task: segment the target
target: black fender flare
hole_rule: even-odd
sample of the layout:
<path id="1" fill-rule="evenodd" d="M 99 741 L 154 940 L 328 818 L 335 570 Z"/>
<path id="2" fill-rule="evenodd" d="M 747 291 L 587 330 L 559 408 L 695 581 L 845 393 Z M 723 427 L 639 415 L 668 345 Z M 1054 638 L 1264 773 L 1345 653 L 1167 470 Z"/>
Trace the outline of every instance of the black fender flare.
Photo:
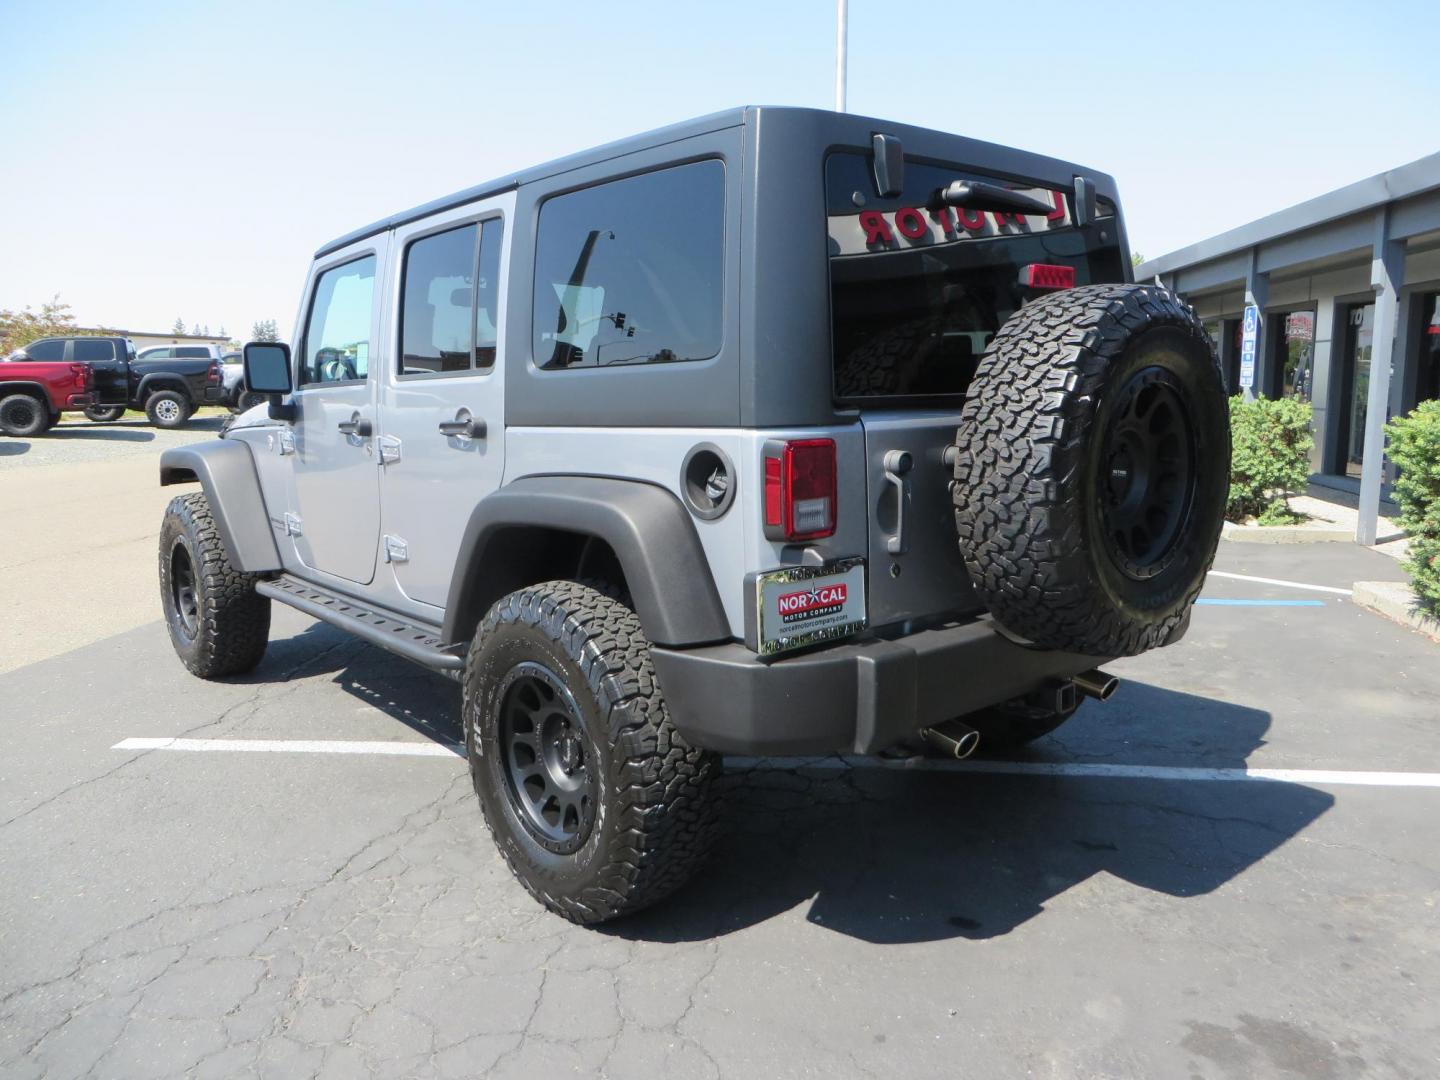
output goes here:
<path id="1" fill-rule="evenodd" d="M 645 482 L 588 476 L 551 475 L 520 478 L 480 500 L 471 515 L 461 542 L 447 600 L 441 637 L 448 642 L 469 638 L 490 604 L 519 585 L 507 582 L 503 560 L 486 557 L 487 548 L 508 530 L 537 528 L 603 540 L 619 559 L 634 607 L 650 642 L 671 647 L 727 641 L 733 636 L 692 518 L 673 492 Z"/>
<path id="2" fill-rule="evenodd" d="M 194 396 L 188 383 L 181 374 L 170 372 L 158 372 L 148 374 L 142 377 L 136 390 L 135 399 L 143 404 L 150 393 L 167 390 L 182 394 L 189 401 L 194 402 Z"/>
<path id="3" fill-rule="evenodd" d="M 205 494 L 221 540 L 234 567 L 244 572 L 278 572 L 282 567 L 271 524 L 263 499 L 251 449 L 241 441 L 217 439 L 166 449 L 160 457 L 160 486 L 199 482 Z"/>

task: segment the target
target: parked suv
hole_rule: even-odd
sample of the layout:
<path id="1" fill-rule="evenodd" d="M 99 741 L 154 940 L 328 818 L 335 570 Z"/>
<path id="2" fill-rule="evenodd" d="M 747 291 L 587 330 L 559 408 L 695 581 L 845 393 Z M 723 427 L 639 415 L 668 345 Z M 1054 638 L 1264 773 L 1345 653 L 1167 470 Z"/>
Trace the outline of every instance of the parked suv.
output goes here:
<path id="1" fill-rule="evenodd" d="M 1229 453 L 1226 401 L 1212 347 L 1193 311 L 1165 289 L 1134 284 L 1115 184 L 1108 176 L 1043 156 L 890 122 L 809 110 L 745 108 L 661 130 L 476 187 L 364 227 L 319 248 L 302 294 L 295 345 L 246 345 L 246 380 L 271 403 L 238 418 L 223 439 L 164 452 L 160 483 L 201 485 L 170 503 L 160 533 L 160 588 L 172 643 L 192 673 L 213 679 L 254 669 L 264 652 L 274 599 L 462 682 L 465 749 L 485 820 L 517 878 L 547 907 L 579 923 L 604 920 L 660 899 L 696 870 L 713 836 L 718 755 L 873 754 L 908 743 L 956 756 L 1036 739 L 1115 686 L 1100 664 L 1177 641 L 1212 560 L 1222 521 Z"/>

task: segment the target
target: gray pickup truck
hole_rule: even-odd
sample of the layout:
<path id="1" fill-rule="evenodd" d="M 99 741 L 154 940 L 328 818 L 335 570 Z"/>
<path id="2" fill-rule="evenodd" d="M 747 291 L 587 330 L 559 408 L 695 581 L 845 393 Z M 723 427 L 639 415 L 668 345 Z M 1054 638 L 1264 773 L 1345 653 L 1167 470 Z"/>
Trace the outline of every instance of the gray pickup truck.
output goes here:
<path id="1" fill-rule="evenodd" d="M 1225 397 L 1210 341 L 1186 303 L 1162 289 L 1134 283 L 1116 187 L 1109 176 L 1061 160 L 885 121 L 804 109 L 743 108 L 691 121 L 502 178 L 365 226 L 318 249 L 304 287 L 293 345 L 251 343 L 244 351 L 248 387 L 269 397 L 214 441 L 165 451 L 160 482 L 200 486 L 170 503 L 160 535 L 160 590 L 175 651 L 194 674 L 211 679 L 253 670 L 264 654 L 274 599 L 462 682 L 465 745 L 484 818 L 518 879 L 547 907 L 577 922 L 599 922 L 654 902 L 693 875 L 714 836 L 720 755 L 873 754 L 909 744 L 956 756 L 1037 739 L 1117 684 L 1099 666 L 1179 639 L 1215 551 L 1226 494 L 1230 438 Z"/>

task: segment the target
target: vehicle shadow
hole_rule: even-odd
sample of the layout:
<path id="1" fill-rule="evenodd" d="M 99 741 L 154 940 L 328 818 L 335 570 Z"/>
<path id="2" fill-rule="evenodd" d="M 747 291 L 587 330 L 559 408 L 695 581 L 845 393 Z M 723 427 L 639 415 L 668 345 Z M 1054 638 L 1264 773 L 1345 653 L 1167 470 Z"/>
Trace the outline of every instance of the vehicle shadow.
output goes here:
<path id="1" fill-rule="evenodd" d="M 0 457 L 9 456 L 14 456 L 26 453 L 31 447 L 30 443 L 26 441 L 21 441 L 9 438 L 0 439 Z"/>
<path id="2" fill-rule="evenodd" d="M 62 424 L 52 428 L 44 437 L 48 440 L 69 441 L 143 442 L 153 441 L 156 437 L 155 432 L 141 425 L 130 425 L 97 423 L 84 426 Z"/>
<path id="3" fill-rule="evenodd" d="M 987 939 L 1005 935 L 1041 915 L 1054 900 L 1102 872 L 1171 897 L 1199 896 L 1221 888 L 1297 835 L 1334 805 L 1330 794 L 1298 784 L 994 774 L 864 762 L 857 768 L 838 758 L 730 760 L 720 784 L 722 832 L 712 859 L 692 883 L 660 905 L 598 929 L 626 939 L 662 942 L 699 941 L 751 927 L 805 904 L 809 922 L 873 943 L 914 943 L 954 938 Z M 1065 727 L 1009 760 L 1240 769 L 1264 740 L 1272 719 L 1265 711 L 1131 681 L 1106 705 L 1088 703 Z M 461 743 L 459 685 L 320 624 L 288 641 L 276 641 L 255 679 L 272 679 L 308 650 L 304 674 L 332 672 L 337 686 L 425 737 L 449 747 Z"/>
<path id="4" fill-rule="evenodd" d="M 985 774 L 878 767 L 842 768 L 831 762 L 775 762 L 728 773 L 724 785 L 725 834 L 709 867 L 668 902 L 601 929 L 627 939 L 668 942 L 702 940 L 751 926 L 808 902 L 807 921 L 873 943 L 910 943 L 955 938 L 986 939 L 1003 936 L 1043 913 L 1056 898 L 1102 872 L 1171 897 L 1198 896 L 1222 887 L 1295 836 L 1334 805 L 1332 795 L 1297 784 Z M 1239 768 L 1264 740 L 1269 713 L 1138 683 L 1127 683 L 1111 704 L 1085 706 L 1058 739 L 1043 740 L 1012 759 Z M 1124 738 L 1126 730 L 1146 735 L 1140 742 Z"/>

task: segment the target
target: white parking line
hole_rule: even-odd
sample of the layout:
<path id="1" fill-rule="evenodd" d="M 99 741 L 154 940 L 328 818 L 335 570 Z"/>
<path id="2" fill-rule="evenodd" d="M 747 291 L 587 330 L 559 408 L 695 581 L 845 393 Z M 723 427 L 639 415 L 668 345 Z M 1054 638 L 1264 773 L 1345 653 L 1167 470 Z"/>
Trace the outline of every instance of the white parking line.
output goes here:
<path id="1" fill-rule="evenodd" d="M 1208 574 L 1210 576 L 1304 590 L 1317 591 L 1346 596 L 1354 595 L 1352 589 L 1306 583 L 1212 570 Z"/>
<path id="2" fill-rule="evenodd" d="M 728 768 L 744 771 L 761 768 L 805 768 L 839 770 L 855 768 L 1112 779 L 1135 779 L 1190 782 L 1257 782 L 1440 789 L 1440 773 L 1259 768 L 1210 768 L 1089 763 L 1012 762 L 988 760 L 954 761 L 921 758 L 893 759 L 857 756 L 832 756 L 819 758 L 774 758 L 730 757 L 725 760 Z M 111 747 L 116 750 L 150 750 L 196 752 L 287 753 L 441 757 L 464 757 L 464 746 L 452 744 L 338 740 L 267 740 L 160 738 L 127 738 Z"/>
<path id="3" fill-rule="evenodd" d="M 162 750 L 200 752 L 324 753 L 333 754 L 439 757 L 464 757 L 464 746 L 432 743 L 336 740 L 273 740 L 154 738 L 127 738 L 111 747 L 116 750 Z"/>

